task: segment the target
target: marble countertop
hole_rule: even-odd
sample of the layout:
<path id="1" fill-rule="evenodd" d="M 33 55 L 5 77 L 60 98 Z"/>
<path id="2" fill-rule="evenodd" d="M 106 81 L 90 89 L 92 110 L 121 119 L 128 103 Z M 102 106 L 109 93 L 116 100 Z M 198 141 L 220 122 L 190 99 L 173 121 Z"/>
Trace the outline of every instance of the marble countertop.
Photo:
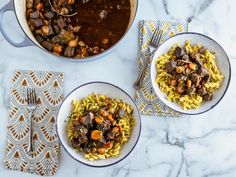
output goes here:
<path id="1" fill-rule="evenodd" d="M 202 115 L 179 119 L 169 118 L 142 117 L 142 131 L 140 140 L 137 146 L 130 156 L 118 164 L 110 167 L 97 169 L 85 166 L 75 161 L 61 148 L 59 168 L 55 177 L 69 176 L 90 177 L 116 177 L 142 177 L 144 176 L 155 177 L 231 177 L 236 176 L 236 115 L 235 109 L 236 85 L 235 81 L 236 79 L 236 26 L 235 19 L 236 13 L 235 9 L 236 5 L 236 0 L 139 0 L 139 7 L 135 22 L 125 39 L 109 54 L 102 59 L 93 62 L 85 63 L 77 63 L 60 60 L 43 52 L 39 49 L 35 47 L 19 48 L 15 48 L 6 42 L 0 33 L 0 115 L 1 119 L 0 130 L 1 134 L 0 147 L 0 177 L 6 177 L 23 176 L 28 177 L 33 175 L 20 172 L 6 170 L 3 161 L 5 155 L 6 129 L 8 118 L 10 79 L 13 70 L 18 69 L 49 70 L 65 72 L 65 94 L 77 86 L 90 81 L 98 80 L 110 82 L 119 86 L 126 90 L 131 95 L 135 94 L 132 85 L 137 76 L 138 28 L 138 24 L 141 19 L 156 19 L 176 21 L 180 21 L 191 20 L 190 31 L 195 31 L 208 35 L 220 43 L 229 55 L 232 66 L 232 77 L 230 86 L 227 93 L 222 101 L 211 111 Z M 4 23 L 12 37 L 19 41 L 22 39 L 23 34 L 17 24 L 13 14 L 9 13 L 6 15 Z M 9 1 L 7 0 L 0 0 L 0 8 Z"/>

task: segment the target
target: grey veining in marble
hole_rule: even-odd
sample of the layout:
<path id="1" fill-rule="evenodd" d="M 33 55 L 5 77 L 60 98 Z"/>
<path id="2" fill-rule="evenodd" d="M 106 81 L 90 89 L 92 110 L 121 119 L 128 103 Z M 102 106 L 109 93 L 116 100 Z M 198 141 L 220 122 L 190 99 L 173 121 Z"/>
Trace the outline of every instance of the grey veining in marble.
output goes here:
<path id="1" fill-rule="evenodd" d="M 0 128 L 1 135 L 0 146 L 0 176 L 5 177 L 10 176 L 14 177 L 19 176 L 23 176 L 28 177 L 33 175 L 12 171 L 5 170 L 3 162 L 6 138 L 6 128 L 8 116 L 9 90 L 11 86 L 9 80 L 13 69 L 24 69 L 47 70 L 61 71 L 65 73 L 65 95 L 75 87 L 83 83 L 96 80 L 111 82 L 121 87 L 131 95 L 135 94 L 132 86 L 137 76 L 137 66 L 136 62 L 138 49 L 138 22 L 142 19 L 154 19 L 178 21 L 191 21 L 190 30 L 206 34 L 213 38 L 221 44 L 228 54 L 230 58 L 232 66 L 232 77 L 229 89 L 223 100 L 214 109 L 207 113 L 187 119 L 165 119 L 143 116 L 142 119 L 143 126 L 140 140 L 136 148 L 127 159 L 114 166 L 102 169 L 91 168 L 78 163 L 69 157 L 63 149 L 61 150 L 60 165 L 56 177 L 68 176 L 89 177 L 153 177 L 236 177 L 236 114 L 235 110 L 236 100 L 236 27 L 235 19 L 236 15 L 236 0 L 143 0 L 139 0 L 139 6 L 136 19 L 131 29 L 126 37 L 111 53 L 100 60 L 94 62 L 84 63 L 76 63 L 60 60 L 43 52 L 36 47 L 20 48 L 15 48 L 9 45 L 0 34 L 0 114 L 1 121 Z M 17 25 L 13 14 L 9 13 L 4 18 L 9 34 L 19 42 L 22 38 L 23 34 Z M 7 0 L 0 0 L 0 8 L 9 1 Z"/>

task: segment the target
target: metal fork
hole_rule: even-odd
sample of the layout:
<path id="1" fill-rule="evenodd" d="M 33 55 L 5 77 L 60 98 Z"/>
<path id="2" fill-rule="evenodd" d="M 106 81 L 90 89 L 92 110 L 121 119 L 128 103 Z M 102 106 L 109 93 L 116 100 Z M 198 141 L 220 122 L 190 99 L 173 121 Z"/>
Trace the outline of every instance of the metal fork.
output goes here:
<path id="1" fill-rule="evenodd" d="M 27 88 L 27 108 L 29 112 L 29 135 L 28 148 L 28 152 L 31 156 L 32 155 L 34 150 L 33 151 L 32 136 L 33 132 L 32 123 L 32 114 L 37 107 L 36 102 L 36 94 L 35 89 L 29 88 Z"/>
<path id="2" fill-rule="evenodd" d="M 134 88 L 137 90 L 141 89 L 143 85 L 142 86 L 143 82 L 143 81 L 145 74 L 146 69 L 151 61 L 152 55 L 154 51 L 158 48 L 160 42 L 161 42 L 162 35 L 163 31 L 158 28 L 157 28 L 154 33 L 151 39 L 149 46 L 150 53 L 150 57 L 148 58 L 147 58 L 146 62 L 145 62 L 142 70 L 134 84 Z"/>

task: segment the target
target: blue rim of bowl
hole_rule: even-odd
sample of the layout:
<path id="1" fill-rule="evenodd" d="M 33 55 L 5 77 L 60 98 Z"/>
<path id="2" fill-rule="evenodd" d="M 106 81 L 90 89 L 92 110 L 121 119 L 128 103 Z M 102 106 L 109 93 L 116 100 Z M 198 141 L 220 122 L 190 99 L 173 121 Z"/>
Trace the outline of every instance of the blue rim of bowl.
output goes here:
<path id="1" fill-rule="evenodd" d="M 57 58 L 63 59 L 63 60 L 67 61 L 78 62 L 80 63 L 93 61 L 101 59 L 104 56 L 108 54 L 123 41 L 124 37 L 125 38 L 132 27 L 134 23 L 135 19 L 136 18 L 139 4 L 139 0 L 136 0 L 136 4 L 134 16 L 132 21 L 121 38 L 112 46 L 103 52 L 100 53 L 96 55 L 83 58 L 72 58 L 63 56 L 59 56 L 54 54 L 53 53 L 48 51 L 43 47 L 39 44 L 38 44 L 31 39 L 25 31 L 21 25 L 20 21 L 16 13 L 15 4 L 15 0 L 10 0 L 14 2 L 13 3 L 14 13 L 18 23 L 21 29 L 25 35 L 32 43 L 31 47 L 32 46 L 37 47 L 42 50 L 48 54 Z"/>
<path id="2" fill-rule="evenodd" d="M 189 115 L 197 115 L 202 114 L 206 112 L 207 112 L 212 109 L 222 100 L 226 93 L 228 89 L 231 79 L 231 64 L 229 58 L 227 54 L 221 45 L 216 41 L 208 36 L 205 35 L 200 33 L 194 32 L 181 32 L 183 33 L 179 33 L 165 40 L 158 48 L 166 43 L 166 41 L 170 40 L 170 39 L 180 35 L 188 34 L 192 34 L 202 36 L 206 38 L 207 38 L 215 43 L 221 48 L 224 53 L 225 53 L 226 57 L 229 67 L 229 76 L 226 87 L 222 95 L 218 101 L 212 106 L 208 109 L 197 113 L 188 113 L 177 110 L 169 106 L 163 102 L 161 103 L 165 104 L 165 105 L 173 110 L 182 114 Z M 155 92 L 157 96 L 160 100 L 161 100 L 157 93 Z M 155 91 L 155 89 L 153 90 Z"/>
<path id="3" fill-rule="evenodd" d="M 58 110 L 57 117 L 57 121 L 58 119 L 58 117 L 59 111 L 64 102 L 68 97 L 70 95 L 76 90 L 84 86 L 97 83 L 106 84 L 114 87 L 120 90 L 130 98 L 134 104 L 137 110 L 138 114 L 138 118 L 140 122 L 139 130 L 138 134 L 137 139 L 134 144 L 130 151 L 122 158 L 119 160 L 107 165 L 103 165 L 99 166 L 88 164 L 77 159 L 70 154 L 62 142 L 59 135 L 58 130 L 58 124 L 56 120 L 56 130 L 60 144 L 62 144 L 63 149 L 75 160 L 80 163 L 85 165 L 91 167 L 101 168 L 111 166 L 116 164 L 123 160 L 130 155 L 131 152 L 133 151 L 137 144 L 139 140 L 141 133 L 142 122 L 141 121 L 141 116 L 139 112 L 138 108 L 136 104 L 130 95 L 125 91 L 119 87 L 113 84 L 107 82 L 99 81 L 92 81 L 94 82 L 89 82 L 81 85 L 72 90 L 63 100 Z"/>

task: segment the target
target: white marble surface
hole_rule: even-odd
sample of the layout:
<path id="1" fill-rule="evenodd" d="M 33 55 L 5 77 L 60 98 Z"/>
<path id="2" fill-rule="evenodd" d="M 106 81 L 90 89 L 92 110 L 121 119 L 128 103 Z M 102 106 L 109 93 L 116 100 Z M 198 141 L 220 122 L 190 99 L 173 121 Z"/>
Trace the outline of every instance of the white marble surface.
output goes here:
<path id="1" fill-rule="evenodd" d="M 236 0 L 139 0 L 139 8 L 135 22 L 130 31 L 126 37 L 119 46 L 115 48 L 111 54 L 107 55 L 104 59 L 88 63 L 75 63 L 60 60 L 45 53 L 35 47 L 21 48 L 15 48 L 9 45 L 0 34 L 0 118 L 1 122 L 0 127 L 1 136 L 0 143 L 0 177 L 15 176 L 23 176 L 28 177 L 33 175 L 24 173 L 6 170 L 4 167 L 3 161 L 5 154 L 6 130 L 8 118 L 8 106 L 10 82 L 9 81 L 13 69 L 24 69 L 47 70 L 61 71 L 65 73 L 65 95 L 75 87 L 83 83 L 96 80 L 108 81 L 120 86 L 130 94 L 133 95 L 134 91 L 132 85 L 137 76 L 137 67 L 136 63 L 138 42 L 138 20 L 145 19 L 182 20 L 191 19 L 190 31 L 195 31 L 203 33 L 215 39 L 224 47 L 230 58 L 232 66 L 232 77 L 230 86 L 226 95 L 219 105 L 208 113 L 186 119 L 166 119 L 142 116 L 142 120 L 143 126 L 140 140 L 136 148 L 129 157 L 120 163 L 111 167 L 101 169 L 91 168 L 78 163 L 72 159 L 62 149 L 60 156 L 60 165 L 58 170 L 56 176 L 105 177 L 109 176 L 114 177 L 141 177 L 145 176 L 154 177 L 232 177 L 236 176 L 236 116 L 235 108 L 236 86 L 236 49 L 236 26 L 235 19 L 236 13 L 235 9 L 236 5 Z M 9 20 L 3 23 L 7 25 L 10 34 L 19 41 L 22 37 L 22 33 L 17 25 L 13 15 L 10 12 L 5 18 Z M 9 0 L 0 0 L 0 7 L 2 7 Z"/>

